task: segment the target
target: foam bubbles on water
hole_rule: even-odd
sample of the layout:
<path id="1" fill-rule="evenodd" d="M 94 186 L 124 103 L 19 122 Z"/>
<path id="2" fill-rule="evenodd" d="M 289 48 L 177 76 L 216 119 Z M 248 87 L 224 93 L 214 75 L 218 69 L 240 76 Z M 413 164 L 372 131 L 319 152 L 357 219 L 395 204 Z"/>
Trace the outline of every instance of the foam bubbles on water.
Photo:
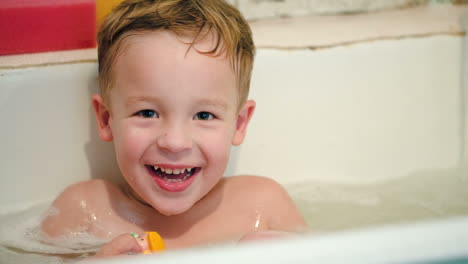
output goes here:
<path id="1" fill-rule="evenodd" d="M 35 261 L 43 255 L 57 255 L 65 258 L 85 256 L 95 253 L 101 245 L 108 241 L 97 238 L 85 232 L 71 232 L 67 235 L 56 238 L 47 237 L 40 229 L 40 224 L 44 217 L 60 213 L 57 208 L 49 208 L 49 204 L 45 204 L 36 206 L 25 211 L 7 215 L 0 215 L 0 245 L 4 247 L 0 253 L 0 259 L 17 257 L 22 260 L 13 262 L 10 261 L 1 263 L 26 263 L 27 256 L 36 256 Z M 62 259 L 48 256 L 47 264 L 59 260 Z M 33 263 L 44 263 L 44 261 L 38 261 Z M 23 253 L 19 255 L 19 252 Z"/>

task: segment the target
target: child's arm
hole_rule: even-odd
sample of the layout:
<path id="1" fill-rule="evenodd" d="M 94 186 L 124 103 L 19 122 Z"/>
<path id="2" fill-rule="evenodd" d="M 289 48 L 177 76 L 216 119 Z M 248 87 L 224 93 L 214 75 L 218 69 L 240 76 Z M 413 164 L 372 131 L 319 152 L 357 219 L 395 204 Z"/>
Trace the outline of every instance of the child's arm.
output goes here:
<path id="1" fill-rule="evenodd" d="M 86 232 L 90 230 L 93 223 L 92 214 L 89 209 L 90 203 L 87 192 L 92 191 L 93 184 L 89 181 L 75 184 L 66 188 L 55 200 L 52 204 L 50 209 L 41 224 L 41 229 L 48 238 L 54 239 L 71 233 Z"/>
<path id="2" fill-rule="evenodd" d="M 119 188 L 114 184 L 110 182 L 102 180 L 91 180 L 75 184 L 65 189 L 52 204 L 50 212 L 43 220 L 41 224 L 41 228 L 47 241 L 54 244 L 54 240 L 60 241 L 65 235 L 67 239 L 72 239 L 82 235 L 94 237 L 101 242 L 110 240 L 115 236 L 122 233 L 137 232 L 141 231 L 116 212 L 116 204 L 120 203 L 124 196 Z"/>
<path id="3" fill-rule="evenodd" d="M 111 217 L 119 215 L 113 210 L 112 201 L 118 204 L 122 197 L 120 189 L 112 183 L 101 180 L 91 180 L 72 185 L 64 190 L 56 199 L 53 203 L 51 213 L 45 217 L 41 224 L 41 228 L 44 235 L 43 240 L 48 243 L 61 243 L 64 239 L 71 240 L 82 235 L 86 237 L 95 237 L 99 243 L 92 246 L 100 247 L 95 257 L 103 257 L 122 254 L 141 253 L 148 249 L 148 243 L 146 239 L 146 234 L 136 226 L 130 225 L 120 217 Z M 139 237 L 131 236 L 129 230 L 141 233 Z M 109 234 L 115 234 L 110 237 Z M 110 241 L 108 242 L 102 245 L 106 241 Z"/>

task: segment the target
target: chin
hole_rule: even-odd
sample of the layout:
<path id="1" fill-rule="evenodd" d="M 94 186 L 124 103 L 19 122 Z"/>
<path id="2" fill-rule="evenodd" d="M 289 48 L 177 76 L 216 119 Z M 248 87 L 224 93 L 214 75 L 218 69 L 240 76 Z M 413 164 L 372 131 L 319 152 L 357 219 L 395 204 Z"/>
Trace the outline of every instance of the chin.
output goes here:
<path id="1" fill-rule="evenodd" d="M 166 216 L 169 216 L 182 214 L 188 211 L 192 208 L 193 204 L 189 204 L 186 206 L 180 206 L 180 202 L 178 205 L 174 206 L 165 206 L 163 207 L 159 206 L 154 206 L 153 204 L 153 208 L 157 210 L 160 213 Z"/>

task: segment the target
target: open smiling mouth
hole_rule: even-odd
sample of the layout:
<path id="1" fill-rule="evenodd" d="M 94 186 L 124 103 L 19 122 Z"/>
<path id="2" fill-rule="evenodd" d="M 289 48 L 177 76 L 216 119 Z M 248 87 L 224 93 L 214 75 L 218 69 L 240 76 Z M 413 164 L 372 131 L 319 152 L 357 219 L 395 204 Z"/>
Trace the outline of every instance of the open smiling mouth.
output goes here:
<path id="1" fill-rule="evenodd" d="M 189 187 L 193 181 L 194 176 L 202 169 L 199 167 L 185 168 L 175 169 L 163 168 L 156 166 L 150 165 L 146 165 L 152 176 L 155 183 L 163 189 L 167 191 L 173 192 L 177 192 L 182 191 Z"/>

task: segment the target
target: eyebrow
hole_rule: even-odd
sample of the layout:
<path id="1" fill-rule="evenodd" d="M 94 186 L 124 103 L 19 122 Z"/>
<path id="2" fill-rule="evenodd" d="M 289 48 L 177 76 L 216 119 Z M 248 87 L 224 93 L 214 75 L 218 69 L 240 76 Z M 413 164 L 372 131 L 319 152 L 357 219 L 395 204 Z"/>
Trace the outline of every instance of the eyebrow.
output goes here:
<path id="1" fill-rule="evenodd" d="M 206 98 L 201 98 L 203 99 L 196 100 L 196 104 L 199 105 L 205 105 L 214 107 L 219 108 L 221 108 L 226 111 L 228 109 L 228 105 L 227 104 L 224 100 L 215 98 L 210 99 Z M 154 96 L 141 95 L 143 96 L 132 96 L 128 98 L 126 102 L 125 101 L 126 106 L 130 106 L 136 103 L 141 102 L 159 102 L 162 100 L 158 97 Z"/>
<path id="2" fill-rule="evenodd" d="M 218 99 L 212 99 L 202 98 L 204 99 L 196 100 L 197 104 L 202 105 L 206 105 L 215 107 L 220 108 L 221 108 L 226 111 L 228 109 L 228 105 L 227 104 L 224 100 Z"/>
<path id="3" fill-rule="evenodd" d="M 136 103 L 141 102 L 158 102 L 161 100 L 157 97 L 153 96 L 148 96 L 145 95 L 141 96 L 132 96 L 127 99 L 125 103 L 127 105 L 125 106 L 130 106 Z"/>

